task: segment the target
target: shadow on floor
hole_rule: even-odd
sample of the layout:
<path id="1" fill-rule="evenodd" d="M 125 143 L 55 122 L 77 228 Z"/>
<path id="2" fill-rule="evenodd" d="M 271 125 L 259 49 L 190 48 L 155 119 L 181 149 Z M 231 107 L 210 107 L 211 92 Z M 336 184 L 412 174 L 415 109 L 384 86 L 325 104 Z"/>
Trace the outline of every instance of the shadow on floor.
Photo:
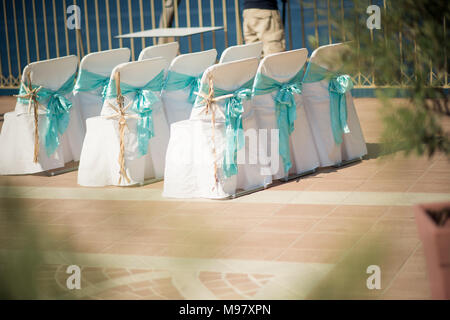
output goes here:
<path id="1" fill-rule="evenodd" d="M 383 151 L 383 147 L 381 143 L 368 143 L 366 144 L 368 152 L 366 156 L 363 157 L 364 160 L 377 159 L 383 156 L 384 155 Z"/>
<path id="2" fill-rule="evenodd" d="M 398 146 L 394 147 L 386 148 L 380 143 L 368 143 L 366 144 L 368 152 L 368 154 L 362 158 L 365 160 L 376 159 L 380 159 L 386 156 L 405 150 L 405 148 Z"/>
<path id="3" fill-rule="evenodd" d="M 377 159 L 381 160 L 383 156 L 386 156 L 402 150 L 400 147 L 398 150 L 390 150 L 388 153 L 381 143 L 368 143 L 366 144 L 368 152 L 367 155 L 363 157 L 363 160 Z M 343 168 L 346 167 L 346 168 L 359 165 L 361 161 L 357 161 L 335 167 L 334 166 L 318 168 L 314 173 L 309 174 L 305 177 L 314 177 L 320 174 L 325 173 L 334 172 L 338 171 Z M 281 180 L 275 180 L 271 186 L 274 187 L 286 183 Z M 299 182 L 303 177 L 301 177 L 294 180 L 293 181 Z"/>

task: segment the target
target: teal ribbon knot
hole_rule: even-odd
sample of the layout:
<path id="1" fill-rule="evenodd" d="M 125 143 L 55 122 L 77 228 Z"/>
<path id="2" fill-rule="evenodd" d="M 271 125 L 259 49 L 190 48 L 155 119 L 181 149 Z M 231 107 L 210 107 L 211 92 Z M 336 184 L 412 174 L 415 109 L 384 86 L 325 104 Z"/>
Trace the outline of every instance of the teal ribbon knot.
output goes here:
<path id="1" fill-rule="evenodd" d="M 72 106 L 72 102 L 62 95 L 55 92 L 51 97 L 48 103 L 46 111 L 47 116 L 48 120 L 46 133 L 45 136 L 45 144 L 48 157 L 55 152 L 60 143 L 59 139 L 59 135 L 62 135 L 66 130 L 70 121 L 70 110 Z"/>
<path id="2" fill-rule="evenodd" d="M 92 91 L 100 87 L 102 88 L 101 96 L 103 100 L 105 99 L 108 87 L 109 81 L 109 76 L 106 76 L 91 72 L 82 68 L 79 72 L 77 80 L 74 88 L 74 92 L 83 92 Z"/>
<path id="3" fill-rule="evenodd" d="M 198 92 L 201 85 L 201 76 L 191 79 L 189 86 L 189 102 L 193 104 L 195 102 L 196 98 L 195 92 Z"/>
<path id="4" fill-rule="evenodd" d="M 45 112 L 47 120 L 44 137 L 44 143 L 47 155 L 50 157 L 57 149 L 60 143 L 59 135 L 64 134 L 70 121 L 70 110 L 72 107 L 72 102 L 64 96 L 73 90 L 74 87 L 75 73 L 58 89 L 54 90 L 42 87 L 37 94 L 37 98 L 38 102 L 44 104 L 47 102 Z M 25 95 L 26 91 L 22 84 L 19 91 L 19 95 Z M 28 100 L 20 98 L 19 97 L 18 102 L 26 104 Z M 32 88 L 37 88 L 38 86 L 33 85 Z"/>
<path id="5" fill-rule="evenodd" d="M 223 174 L 226 179 L 238 173 L 237 158 L 237 152 L 244 147 L 245 143 L 243 128 L 242 117 L 244 110 L 243 101 L 252 97 L 252 86 L 255 79 L 252 78 L 236 90 L 232 91 L 214 87 L 214 94 L 217 99 L 221 96 L 232 95 L 232 96 L 224 100 L 225 130 L 226 144 L 224 152 L 223 167 Z M 209 87 L 207 83 L 202 83 L 200 86 L 200 92 L 207 94 Z M 194 107 L 199 107 L 204 105 L 204 99 L 199 96 L 196 101 Z"/>
<path id="6" fill-rule="evenodd" d="M 346 93 L 351 91 L 353 87 L 353 83 L 350 76 L 339 72 L 332 72 L 314 63 L 309 63 L 304 78 L 304 83 L 312 83 L 321 81 L 325 79 L 329 80 L 328 88 L 330 101 L 330 111 L 331 127 L 335 143 L 339 146 L 343 141 L 343 134 L 350 132 L 347 122 L 347 108 Z"/>
<path id="7" fill-rule="evenodd" d="M 136 87 L 123 82 L 120 83 L 122 96 L 132 93 L 136 94 L 135 95 L 132 103 L 131 110 L 136 113 L 139 117 L 137 124 L 138 150 L 139 157 L 140 156 L 146 155 L 148 151 L 148 144 L 150 139 L 154 137 L 153 112 L 153 105 L 161 100 L 156 96 L 154 92 L 160 92 L 163 86 L 164 70 L 162 70 L 159 74 L 142 87 Z M 107 88 L 106 99 L 116 98 L 117 96 L 115 80 L 112 78 Z"/>
<path id="8" fill-rule="evenodd" d="M 237 165 L 237 152 L 244 147 L 245 143 L 242 120 L 242 115 L 244 111 L 243 100 L 251 98 L 252 93 L 251 89 L 245 88 L 241 88 L 233 93 L 233 96 L 225 101 L 224 112 L 225 116 L 226 138 L 226 144 L 223 167 L 225 177 L 230 177 L 237 174 L 238 170 Z"/>
<path id="9" fill-rule="evenodd" d="M 279 110 L 286 110 L 285 114 L 285 118 L 287 125 L 289 133 L 290 135 L 294 130 L 294 122 L 297 118 L 295 96 L 295 94 L 301 94 L 302 90 L 302 86 L 301 83 L 288 83 L 283 85 L 277 93 L 274 99 Z"/>
<path id="10" fill-rule="evenodd" d="M 138 90 L 137 92 L 131 109 L 137 114 L 139 115 L 137 126 L 138 145 L 139 155 L 141 156 L 147 154 L 148 146 L 148 142 L 154 135 L 154 130 L 152 112 L 152 105 L 159 101 L 159 100 L 152 91 L 146 90 Z"/>
<path id="11" fill-rule="evenodd" d="M 294 123 L 297 118 L 297 114 L 295 98 L 295 94 L 301 94 L 302 90 L 302 85 L 301 78 L 303 75 L 304 69 L 302 68 L 297 74 L 286 82 L 280 82 L 261 73 L 257 74 L 254 88 L 253 89 L 255 95 L 260 95 L 270 93 L 276 91 L 274 98 L 278 129 L 279 131 L 279 153 L 283 161 L 285 174 L 287 174 L 292 166 L 289 139 L 291 134 L 294 130 Z"/>
<path id="12" fill-rule="evenodd" d="M 197 96 L 193 93 L 198 91 L 200 87 L 200 82 L 202 75 L 197 76 L 193 76 L 180 73 L 173 71 L 169 71 L 165 82 L 163 88 L 164 90 L 171 91 L 189 89 L 189 95 L 188 101 L 193 104 Z"/>
<path id="13" fill-rule="evenodd" d="M 339 145 L 343 142 L 343 134 L 350 132 L 347 122 L 347 108 L 346 93 L 350 91 L 353 87 L 353 83 L 349 75 L 340 75 L 334 77 L 330 79 L 328 88 L 330 96 L 330 114 L 332 130 L 334 138 L 336 144 Z"/>

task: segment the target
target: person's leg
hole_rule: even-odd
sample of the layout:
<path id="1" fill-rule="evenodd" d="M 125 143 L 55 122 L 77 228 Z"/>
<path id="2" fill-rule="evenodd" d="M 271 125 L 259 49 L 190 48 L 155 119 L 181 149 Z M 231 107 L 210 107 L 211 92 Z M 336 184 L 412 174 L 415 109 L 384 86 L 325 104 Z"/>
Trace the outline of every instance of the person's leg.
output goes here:
<path id="1" fill-rule="evenodd" d="M 265 20 L 266 22 L 264 30 L 261 35 L 263 43 L 263 55 L 265 56 L 269 54 L 285 51 L 286 47 L 284 30 L 280 14 L 278 10 L 267 10 L 270 11 L 270 17 Z"/>
<path id="2" fill-rule="evenodd" d="M 285 44 L 284 31 L 280 15 L 278 10 L 252 9 L 246 9 L 243 14 L 244 20 L 244 32 L 245 42 L 248 43 L 259 41 L 263 41 L 263 56 L 273 53 L 285 51 Z"/>
<path id="3" fill-rule="evenodd" d="M 164 0 L 163 12 L 161 14 L 159 20 L 159 28 L 168 28 L 172 27 L 174 18 L 174 2 L 177 1 L 178 7 L 180 3 L 180 0 Z M 176 40 L 172 37 L 168 38 L 160 37 L 158 40 L 158 44 L 173 42 Z"/>
<path id="4" fill-rule="evenodd" d="M 244 40 L 246 44 L 251 43 L 257 42 L 262 40 L 263 39 L 259 38 L 254 28 L 258 21 L 256 17 L 258 9 L 245 9 L 243 12 L 243 24 Z"/>

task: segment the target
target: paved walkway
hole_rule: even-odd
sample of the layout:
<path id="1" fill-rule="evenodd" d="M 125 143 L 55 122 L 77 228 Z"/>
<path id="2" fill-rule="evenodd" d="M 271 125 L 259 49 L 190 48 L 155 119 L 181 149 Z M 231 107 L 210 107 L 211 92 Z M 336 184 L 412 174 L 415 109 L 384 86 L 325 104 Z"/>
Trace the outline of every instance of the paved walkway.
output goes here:
<path id="1" fill-rule="evenodd" d="M 450 200 L 450 165 L 444 156 L 438 155 L 431 159 L 413 157 L 408 159 L 399 155 L 380 161 L 378 142 L 381 126 L 378 116 L 380 105 L 376 99 L 355 99 L 370 154 L 361 162 L 340 168 L 326 168 L 299 180 L 276 185 L 266 190 L 229 201 L 164 199 L 161 195 L 163 182 L 136 188 L 83 188 L 76 185 L 76 172 L 50 177 L 42 175 L 0 177 L 0 248 L 5 252 L 23 247 L 30 239 L 30 229 L 37 232 L 37 236 L 31 239 L 42 254 L 42 262 L 36 275 L 42 297 L 74 297 L 88 299 L 279 299 L 338 298 L 425 299 L 430 297 L 423 250 L 418 237 L 412 209 L 413 203 Z M 68 291 L 66 286 L 68 264 L 81 266 L 82 290 Z M 368 265 L 377 265 L 381 267 L 382 290 L 369 290 L 366 286 Z M 14 100 L 1 98 L 0 114 L 12 108 Z"/>

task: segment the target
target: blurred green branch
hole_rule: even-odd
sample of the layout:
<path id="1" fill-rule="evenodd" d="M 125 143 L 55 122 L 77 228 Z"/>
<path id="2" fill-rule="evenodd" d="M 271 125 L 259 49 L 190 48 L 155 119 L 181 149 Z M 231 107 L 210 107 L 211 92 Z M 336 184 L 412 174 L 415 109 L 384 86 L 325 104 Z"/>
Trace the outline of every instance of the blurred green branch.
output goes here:
<path id="1" fill-rule="evenodd" d="M 424 0 L 387 0 L 385 9 L 381 7 L 381 29 L 369 30 L 366 25 L 367 13 L 367 1 L 354 1 L 355 6 L 350 13 L 346 13 L 344 21 L 339 17 L 334 17 L 332 22 L 334 39 L 348 40 L 351 51 L 344 61 L 345 69 L 357 79 L 369 75 L 368 79 L 377 87 L 388 86 L 406 92 L 410 103 L 406 106 L 396 106 L 391 103 L 390 96 L 385 91 L 377 90 L 377 97 L 383 101 L 382 117 L 385 123 L 381 141 L 385 147 L 384 153 L 388 154 L 395 150 L 403 149 L 406 154 L 414 152 L 420 155 L 426 154 L 430 157 L 439 151 L 450 157 L 450 135 L 442 126 L 442 121 L 450 116 L 450 110 L 447 90 L 448 64 L 448 21 L 450 17 L 450 3 L 446 1 Z"/>

